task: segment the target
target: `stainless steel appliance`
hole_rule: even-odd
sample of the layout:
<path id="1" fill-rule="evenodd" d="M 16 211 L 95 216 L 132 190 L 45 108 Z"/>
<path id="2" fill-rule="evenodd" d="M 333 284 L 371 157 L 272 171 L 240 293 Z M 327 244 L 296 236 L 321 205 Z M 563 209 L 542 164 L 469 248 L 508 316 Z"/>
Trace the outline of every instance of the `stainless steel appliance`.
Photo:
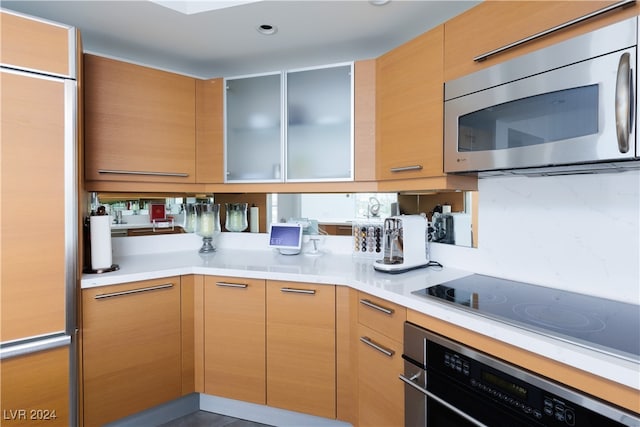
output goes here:
<path id="1" fill-rule="evenodd" d="M 399 377 L 405 384 L 405 426 L 451 427 L 468 426 L 506 427 L 521 426 L 582 426 L 640 426 L 639 415 L 626 412 L 510 364 L 414 325 L 406 321 L 404 335 L 404 374 Z"/>
<path id="2" fill-rule="evenodd" d="M 425 267 L 429 264 L 428 254 L 427 225 L 427 219 L 419 215 L 402 215 L 385 218 L 384 222 L 383 231 L 383 258 L 374 262 L 374 269 L 384 272 L 391 273 L 399 273 L 418 268 Z"/>
<path id="3" fill-rule="evenodd" d="M 470 75 L 445 83 L 444 122 L 444 168 L 447 173 L 506 171 L 517 174 L 547 173 L 583 170 L 593 171 L 640 167 L 640 162 L 635 161 L 640 155 L 636 140 L 637 35 L 639 18 L 635 17 L 479 71 Z"/>

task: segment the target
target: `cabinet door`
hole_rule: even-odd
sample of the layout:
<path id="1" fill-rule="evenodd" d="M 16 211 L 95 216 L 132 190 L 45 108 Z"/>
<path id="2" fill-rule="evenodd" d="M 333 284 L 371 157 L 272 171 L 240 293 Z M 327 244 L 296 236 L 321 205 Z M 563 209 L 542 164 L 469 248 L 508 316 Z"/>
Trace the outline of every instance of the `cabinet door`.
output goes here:
<path id="1" fill-rule="evenodd" d="M 281 94 L 281 73 L 269 75 L 232 79 L 226 79 L 226 182 L 249 181 L 281 181 L 282 139 L 281 117 L 282 113 Z"/>
<path id="2" fill-rule="evenodd" d="M 372 296 L 359 291 L 358 306 L 358 320 L 360 324 L 367 326 L 398 342 L 403 342 L 404 327 L 404 323 L 406 319 L 406 308 L 397 304 Z"/>
<path id="3" fill-rule="evenodd" d="M 68 346 L 54 349 L 0 361 L 0 394 L 2 398 L 0 402 L 0 410 L 4 424 L 12 426 L 58 426 L 65 427 L 70 424 L 69 411 L 69 351 Z"/>
<path id="4" fill-rule="evenodd" d="M 84 54 L 85 165 L 86 179 L 91 180 L 195 183 L 195 79 L 180 75 L 101 57 Z"/>
<path id="5" fill-rule="evenodd" d="M 376 74 L 376 101 L 377 175 L 379 180 L 433 177 L 443 176 L 443 28 L 440 26 L 408 42 L 378 58 Z"/>
<path id="6" fill-rule="evenodd" d="M 180 397 L 181 393 L 181 358 L 180 277 L 169 278 L 87 289 L 82 291 L 83 328 L 82 332 L 83 368 L 84 425 L 91 426 L 104 424 Z"/>
<path id="7" fill-rule="evenodd" d="M 265 326 L 265 280 L 231 278 L 208 276 L 205 278 L 204 301 L 204 351 L 205 393 L 265 405 L 266 371 L 265 346 L 266 333 Z"/>
<path id="8" fill-rule="evenodd" d="M 483 2 L 464 13 L 453 18 L 445 23 L 445 42 L 444 77 L 446 81 L 452 80 L 495 64 L 504 61 L 612 23 L 638 14 L 640 6 L 635 5 L 611 12 L 552 33 L 535 40 L 510 49 L 480 62 L 474 61 L 475 57 L 502 47 L 601 9 L 615 2 L 611 1 L 561 1 L 493 1 Z"/>
<path id="9" fill-rule="evenodd" d="M 335 311 L 335 287 L 330 285 L 316 285 L 286 282 L 267 281 L 267 405 L 328 418 L 336 418 Z"/>
<path id="10" fill-rule="evenodd" d="M 17 68 L 37 71 L 64 76 L 75 77 L 76 75 L 74 64 L 75 52 L 74 53 L 75 33 L 72 27 L 40 21 L 6 11 L 1 11 L 0 16 L 0 35 L 2 56 L 0 62 L 4 65 L 9 65 Z"/>
<path id="11" fill-rule="evenodd" d="M 65 330 L 65 124 L 65 84 L 62 80 L 3 70 L 0 74 L 1 96 L 1 177 L 2 183 L 1 240 L 2 286 L 1 291 L 0 342 Z"/>
<path id="12" fill-rule="evenodd" d="M 402 344 L 363 325 L 359 325 L 360 345 L 358 349 L 358 370 L 359 386 L 358 390 L 359 402 L 359 426 L 363 427 L 390 426 L 404 426 L 404 386 L 398 377 L 403 371 Z"/>
<path id="13" fill-rule="evenodd" d="M 333 67 L 291 72 L 287 72 L 287 128 L 286 151 L 287 156 L 286 181 L 305 180 L 319 181 L 327 179 L 339 179 L 344 180 L 353 179 L 353 146 L 352 117 L 353 105 L 352 64 Z"/>

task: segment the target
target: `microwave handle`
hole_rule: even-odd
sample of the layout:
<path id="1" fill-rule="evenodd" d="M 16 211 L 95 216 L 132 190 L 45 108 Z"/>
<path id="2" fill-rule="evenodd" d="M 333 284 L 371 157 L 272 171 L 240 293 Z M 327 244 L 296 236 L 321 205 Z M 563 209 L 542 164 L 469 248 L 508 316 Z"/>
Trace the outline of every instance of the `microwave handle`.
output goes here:
<path id="1" fill-rule="evenodd" d="M 620 57 L 617 74 L 615 98 L 615 110 L 616 128 L 619 153 L 627 153 L 629 150 L 629 142 L 631 113 L 631 89 L 630 91 L 631 81 L 630 54 L 627 52 Z"/>

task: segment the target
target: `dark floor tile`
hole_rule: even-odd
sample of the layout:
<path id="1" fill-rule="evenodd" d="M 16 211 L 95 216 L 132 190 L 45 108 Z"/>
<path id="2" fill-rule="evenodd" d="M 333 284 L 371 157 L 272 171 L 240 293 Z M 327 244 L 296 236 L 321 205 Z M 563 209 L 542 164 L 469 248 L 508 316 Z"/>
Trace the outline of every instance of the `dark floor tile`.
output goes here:
<path id="1" fill-rule="evenodd" d="M 269 427 L 269 426 L 262 424 L 249 421 L 226 416 L 205 411 L 198 411 L 161 425 L 160 427 Z"/>

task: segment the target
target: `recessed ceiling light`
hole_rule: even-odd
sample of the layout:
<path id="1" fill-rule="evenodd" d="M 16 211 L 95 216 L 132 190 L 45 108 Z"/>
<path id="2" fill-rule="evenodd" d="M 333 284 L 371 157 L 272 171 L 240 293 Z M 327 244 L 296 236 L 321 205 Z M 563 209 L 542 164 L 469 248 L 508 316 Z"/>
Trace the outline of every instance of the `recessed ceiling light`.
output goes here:
<path id="1" fill-rule="evenodd" d="M 150 0 L 150 1 L 160 5 L 174 10 L 184 14 L 189 15 L 237 6 L 245 4 L 258 2 L 263 0 Z"/>
<path id="2" fill-rule="evenodd" d="M 369 0 L 369 2 L 371 5 L 378 6 L 382 6 L 387 4 L 391 1 L 389 0 Z"/>
<path id="3" fill-rule="evenodd" d="M 273 25 L 267 24 L 262 24 L 255 28 L 258 32 L 264 35 L 272 35 L 276 33 L 277 31 L 277 27 Z"/>

